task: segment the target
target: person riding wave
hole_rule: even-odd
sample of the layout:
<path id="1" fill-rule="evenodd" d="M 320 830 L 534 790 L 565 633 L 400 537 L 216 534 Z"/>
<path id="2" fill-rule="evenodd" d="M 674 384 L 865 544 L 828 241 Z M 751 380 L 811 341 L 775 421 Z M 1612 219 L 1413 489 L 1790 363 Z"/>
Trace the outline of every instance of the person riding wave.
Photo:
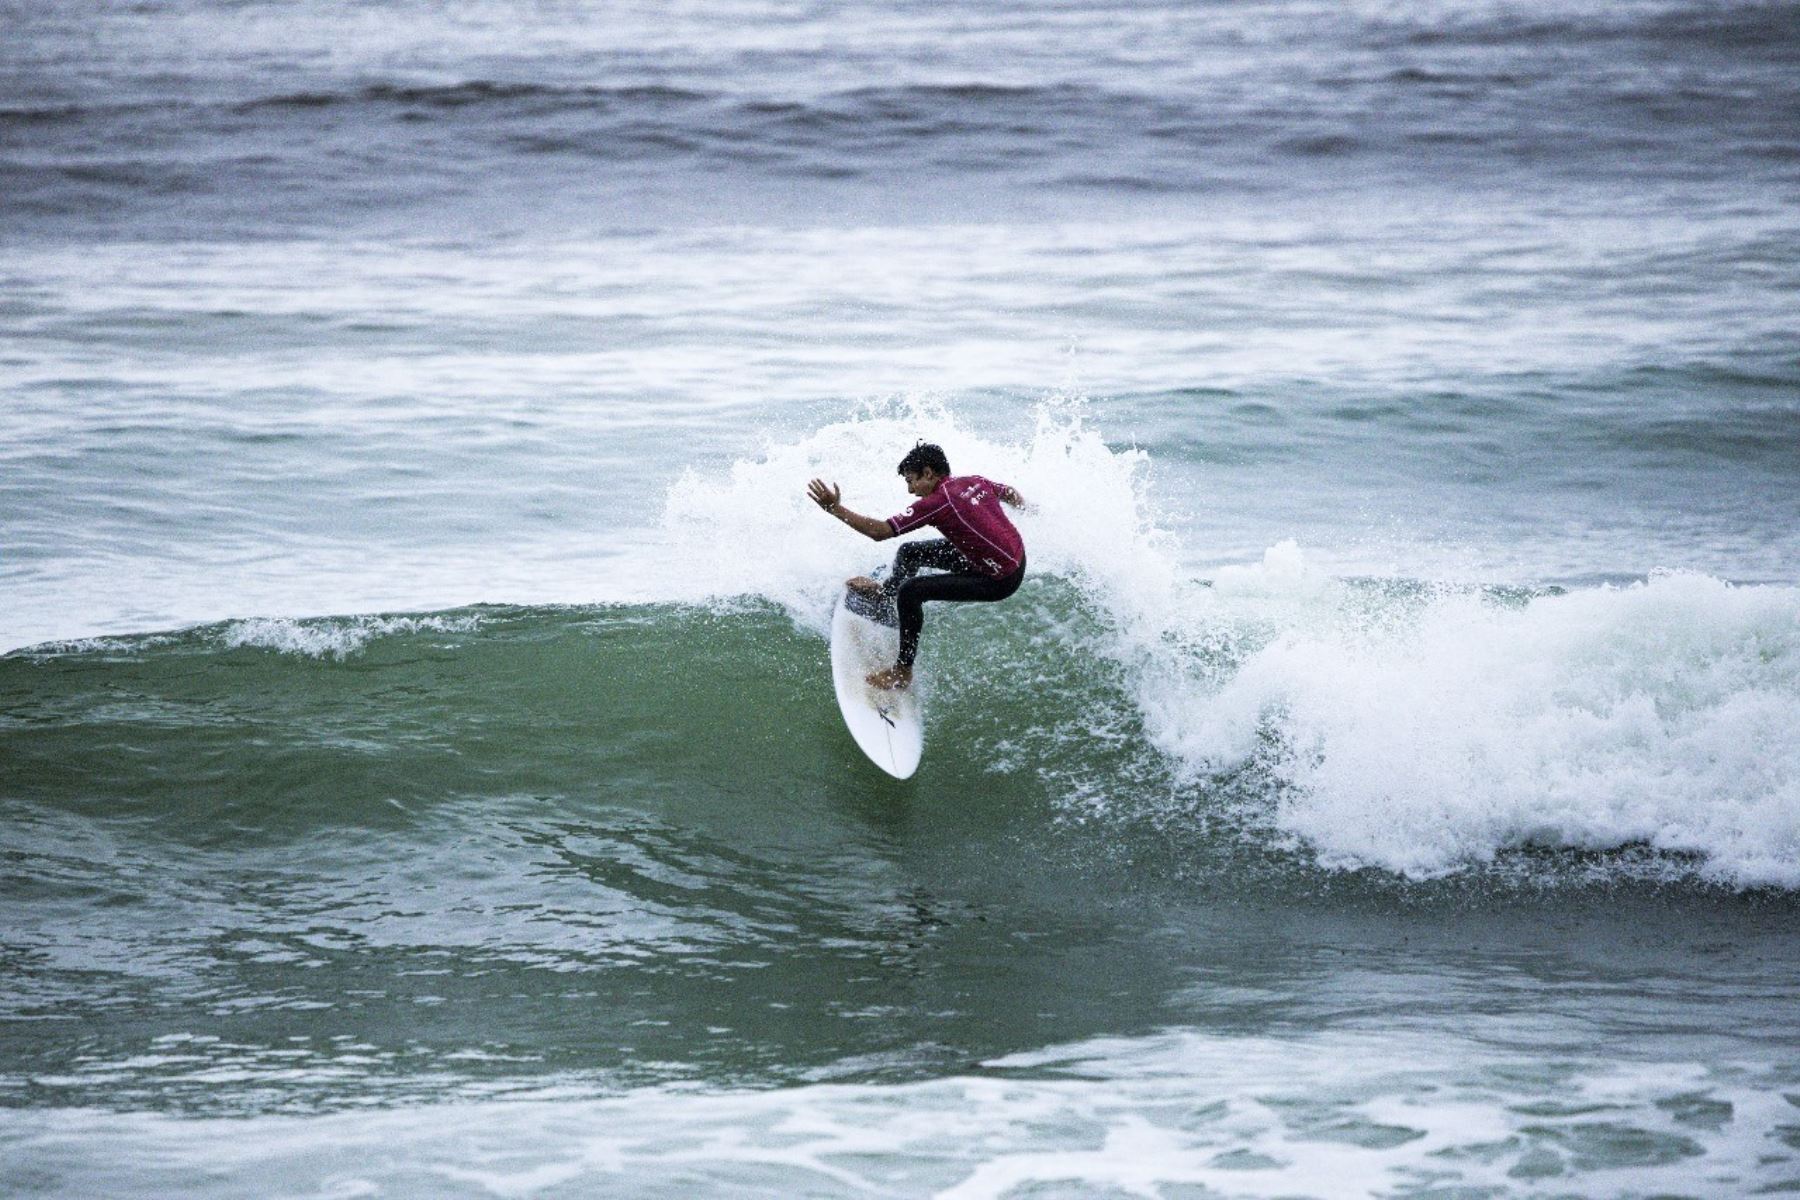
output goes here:
<path id="1" fill-rule="evenodd" d="M 938 445 L 919 442 L 896 467 L 915 503 L 886 520 L 859 514 L 842 506 L 840 488 L 816 478 L 808 484 L 808 496 L 827 512 L 868 538 L 880 542 L 928 524 L 940 531 L 942 538 L 904 544 L 896 553 L 893 569 L 884 582 L 860 575 L 847 581 L 847 586 L 872 598 L 886 596 L 897 610 L 900 638 L 897 664 L 867 677 L 872 686 L 894 689 L 910 686 L 923 623 L 923 604 L 928 601 L 989 602 L 1007 599 L 1018 589 L 1026 571 L 1023 539 L 1001 506 L 1023 507 L 1025 501 L 1013 487 L 976 475 L 952 476 L 946 455 Z M 920 575 L 926 566 L 944 573 Z"/>

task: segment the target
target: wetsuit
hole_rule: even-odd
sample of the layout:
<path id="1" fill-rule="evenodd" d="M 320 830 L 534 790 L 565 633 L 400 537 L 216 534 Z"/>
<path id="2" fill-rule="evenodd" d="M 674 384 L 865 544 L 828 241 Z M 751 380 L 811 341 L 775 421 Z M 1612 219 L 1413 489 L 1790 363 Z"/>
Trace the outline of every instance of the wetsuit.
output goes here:
<path id="1" fill-rule="evenodd" d="M 945 536 L 941 539 L 904 544 L 897 552 L 892 573 L 882 586 L 896 605 L 900 637 L 899 664 L 911 668 L 916 657 L 923 620 L 922 606 L 927 601 L 988 602 L 1006 599 L 1018 589 L 1026 571 L 1023 540 L 1001 507 L 1001 485 L 974 475 L 946 477 L 932 492 L 886 522 L 896 535 L 930 524 Z M 946 574 L 918 575 L 926 567 L 937 568 Z"/>

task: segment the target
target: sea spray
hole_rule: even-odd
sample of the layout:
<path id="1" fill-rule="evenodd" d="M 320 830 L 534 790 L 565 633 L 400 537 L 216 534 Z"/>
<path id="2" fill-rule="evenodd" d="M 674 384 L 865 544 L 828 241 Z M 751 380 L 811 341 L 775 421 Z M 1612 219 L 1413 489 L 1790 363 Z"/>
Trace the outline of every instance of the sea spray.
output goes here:
<path id="1" fill-rule="evenodd" d="M 840 485 L 847 508 L 884 518 L 910 502 L 895 471 L 899 458 L 919 439 L 944 446 L 954 473 L 980 473 L 1018 488 L 1028 505 L 1014 517 L 1025 536 L 1031 574 L 1051 574 L 1072 580 L 1114 618 L 1138 622 L 1166 609 L 1181 582 L 1151 512 L 1145 480 L 1148 456 L 1138 450 L 1114 450 L 1087 421 L 1079 400 L 1045 400 L 1030 411 L 1029 433 L 1015 441 L 980 431 L 942 402 L 925 396 L 866 403 L 861 410 L 791 442 L 769 442 L 759 458 L 736 461 L 722 478 L 689 470 L 669 489 L 663 525 L 668 544 L 664 598 L 693 602 L 752 596 L 781 604 L 801 626 L 823 632 L 841 580 L 891 557 L 893 546 L 872 544 L 820 514 L 804 493 L 806 481 L 817 476 Z"/>

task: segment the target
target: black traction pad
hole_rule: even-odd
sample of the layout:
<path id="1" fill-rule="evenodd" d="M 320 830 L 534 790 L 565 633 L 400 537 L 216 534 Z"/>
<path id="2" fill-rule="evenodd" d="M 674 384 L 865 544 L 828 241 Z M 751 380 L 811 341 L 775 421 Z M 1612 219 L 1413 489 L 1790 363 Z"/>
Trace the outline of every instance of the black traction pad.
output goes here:
<path id="1" fill-rule="evenodd" d="M 876 597 L 872 598 L 854 589 L 846 588 L 845 606 L 851 613 L 891 628 L 897 628 L 898 622 L 897 613 L 892 599 L 885 591 Z M 887 568 L 879 568 L 869 574 L 879 582 L 887 573 Z"/>

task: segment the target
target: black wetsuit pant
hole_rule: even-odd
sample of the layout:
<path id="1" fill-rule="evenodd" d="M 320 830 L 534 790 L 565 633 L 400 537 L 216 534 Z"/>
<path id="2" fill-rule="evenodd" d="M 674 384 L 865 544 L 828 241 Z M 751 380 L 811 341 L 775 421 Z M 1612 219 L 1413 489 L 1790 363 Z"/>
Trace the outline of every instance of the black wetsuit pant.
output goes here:
<path id="1" fill-rule="evenodd" d="M 978 572 L 974 565 L 946 539 L 903 544 L 896 554 L 893 571 L 881 586 L 896 605 L 900 638 L 898 663 L 911 668 L 916 657 L 923 620 L 923 604 L 928 601 L 989 602 L 1006 599 L 1018 589 L 1026 571 L 1023 560 L 1012 574 L 998 579 Z M 919 575 L 920 569 L 931 567 L 948 573 Z"/>

